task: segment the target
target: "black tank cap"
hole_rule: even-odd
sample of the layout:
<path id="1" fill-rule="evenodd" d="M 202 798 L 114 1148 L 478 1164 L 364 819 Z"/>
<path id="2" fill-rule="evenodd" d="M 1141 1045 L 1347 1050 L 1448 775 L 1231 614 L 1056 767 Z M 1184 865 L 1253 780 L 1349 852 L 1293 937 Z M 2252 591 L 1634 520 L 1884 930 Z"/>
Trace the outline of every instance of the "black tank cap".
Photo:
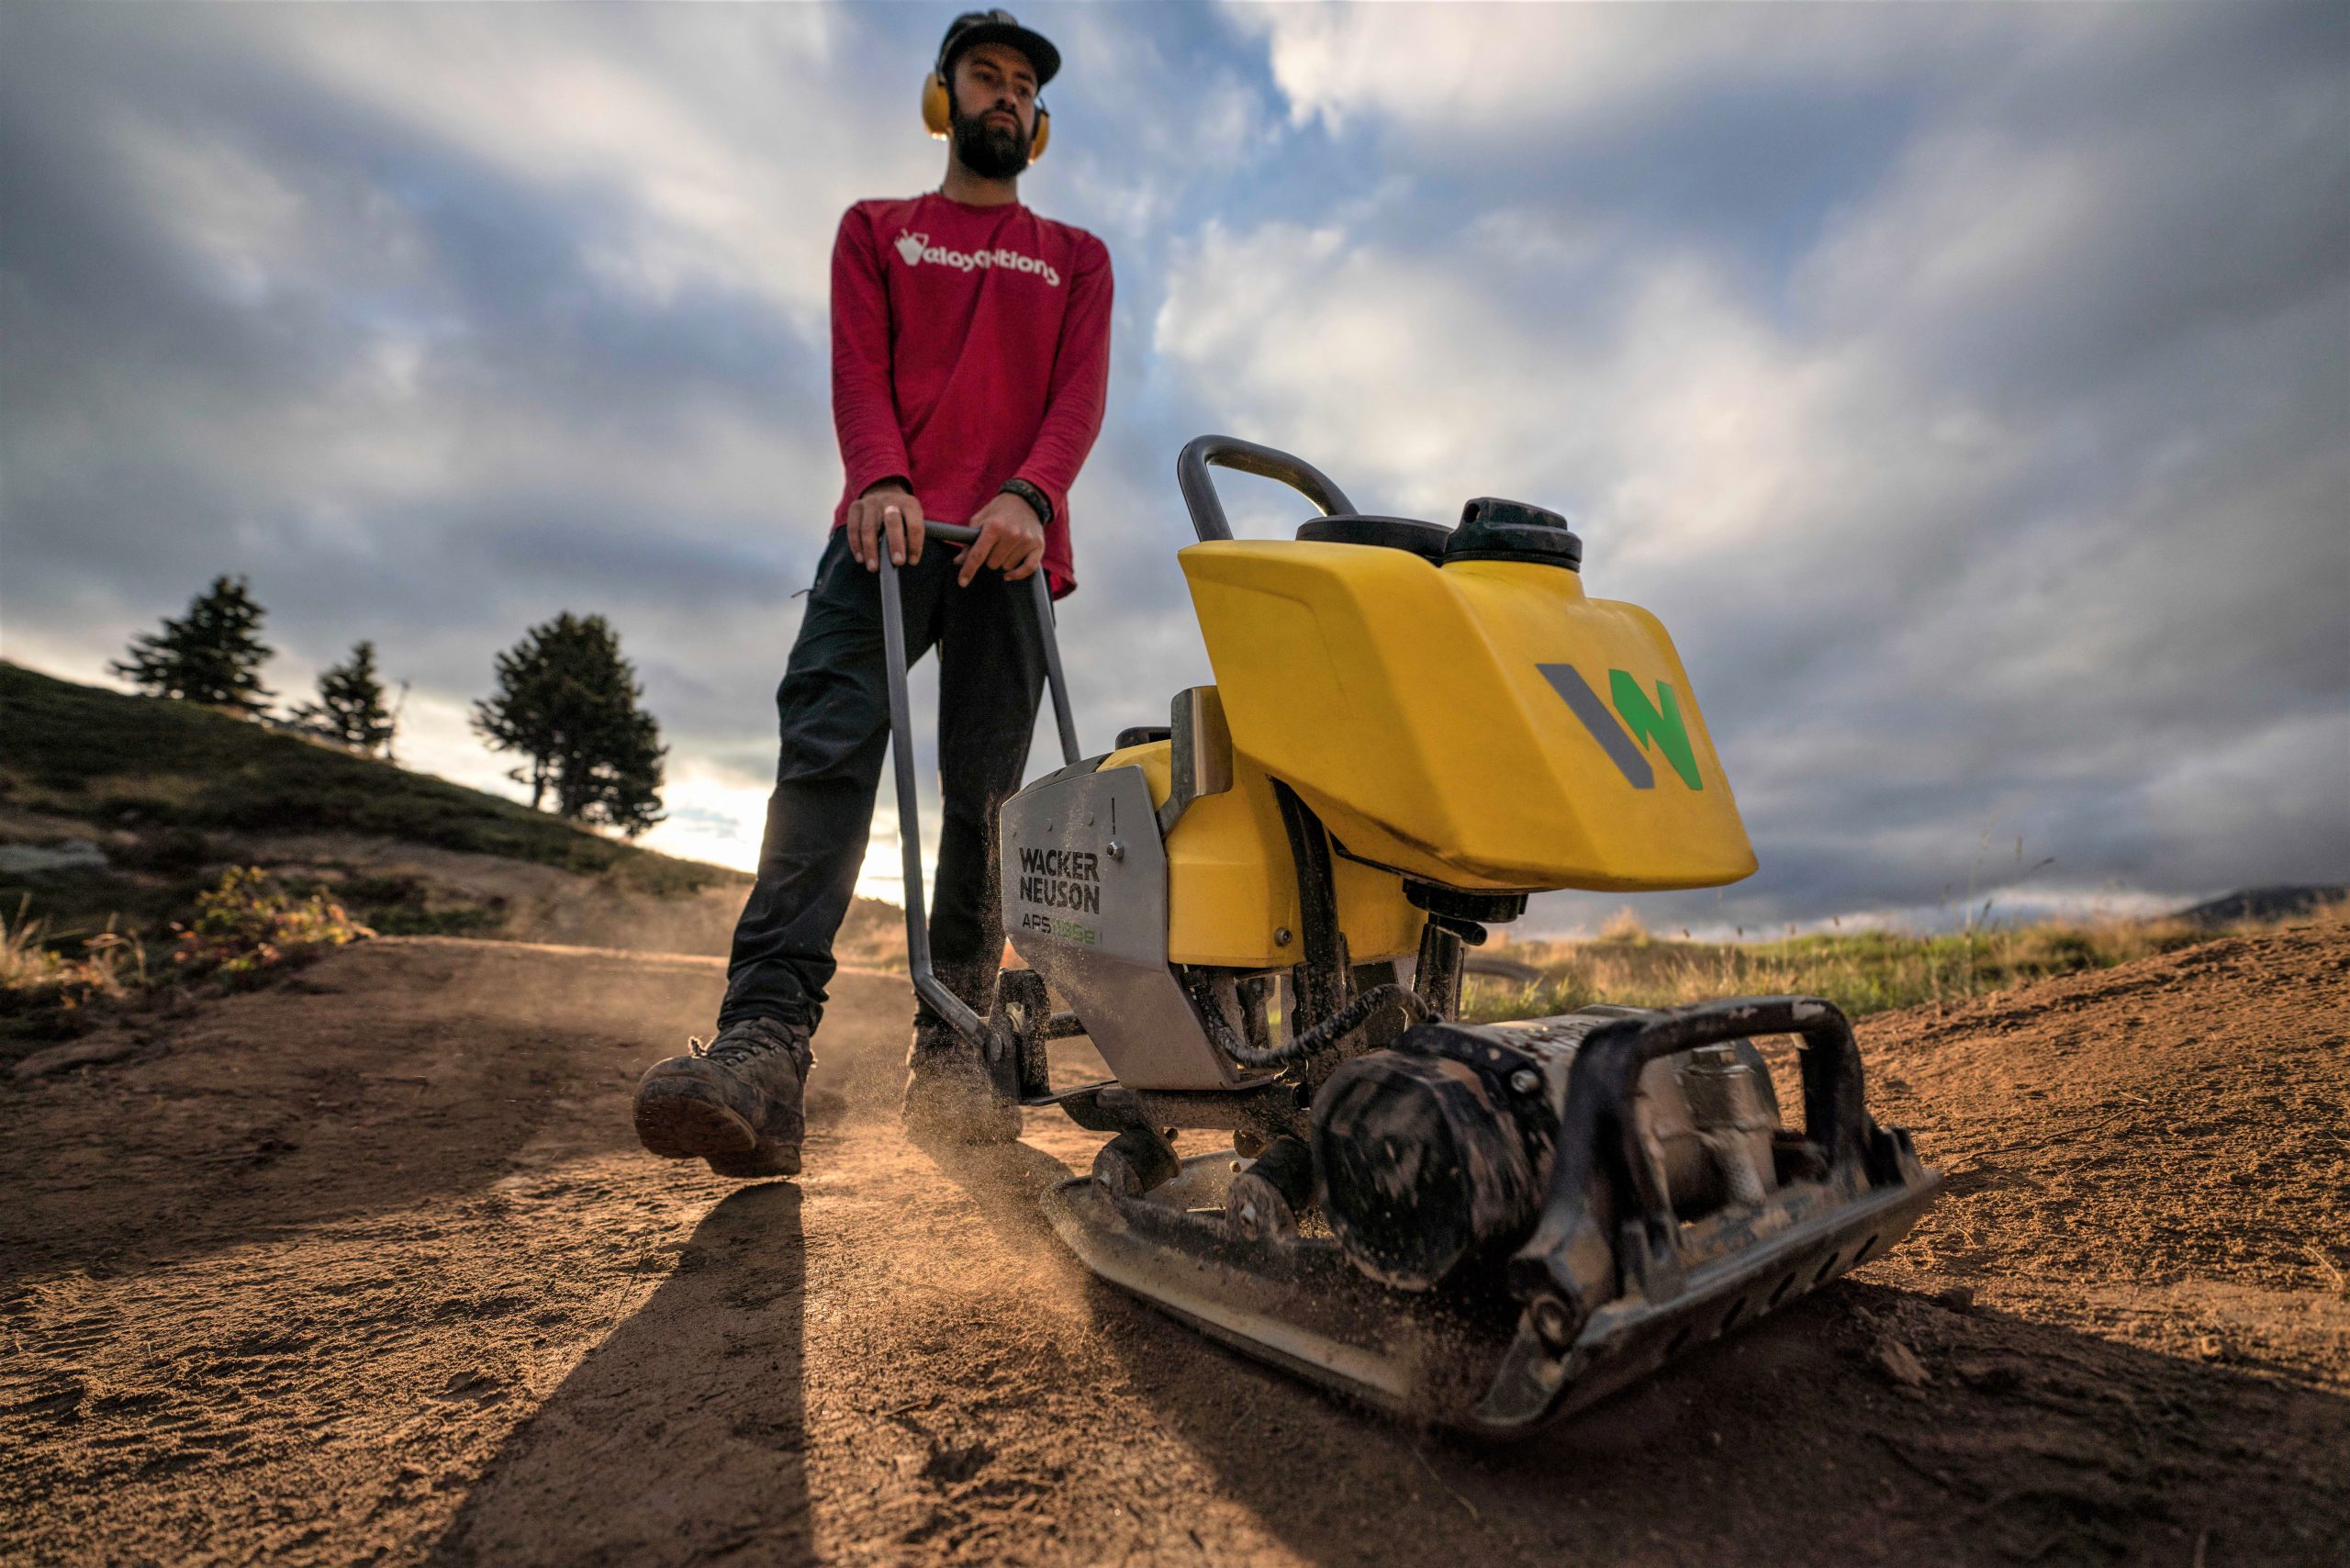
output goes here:
<path id="1" fill-rule="evenodd" d="M 1379 516 L 1345 514 L 1317 518 L 1304 522 L 1297 529 L 1295 537 L 1301 542 L 1331 543 L 1392 547 L 1407 551 L 1440 566 L 1452 532 L 1440 524 L 1418 520 Z"/>
<path id="2" fill-rule="evenodd" d="M 1445 561 L 1483 560 L 1521 561 L 1580 570 L 1583 544 L 1563 515 L 1535 505 L 1498 498 L 1485 497 L 1469 500 L 1445 550 Z"/>

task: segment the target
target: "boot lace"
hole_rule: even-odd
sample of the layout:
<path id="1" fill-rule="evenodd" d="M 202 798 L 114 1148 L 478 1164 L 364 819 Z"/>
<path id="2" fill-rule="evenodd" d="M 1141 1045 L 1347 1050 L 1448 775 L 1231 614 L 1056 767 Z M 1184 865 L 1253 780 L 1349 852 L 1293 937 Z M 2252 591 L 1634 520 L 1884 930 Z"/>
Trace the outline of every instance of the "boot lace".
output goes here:
<path id="1" fill-rule="evenodd" d="M 689 1052 L 722 1066 L 741 1066 L 778 1051 L 796 1057 L 803 1036 L 780 1023 L 766 1019 L 751 1019 L 729 1026 L 706 1044 L 696 1038 L 689 1038 Z"/>

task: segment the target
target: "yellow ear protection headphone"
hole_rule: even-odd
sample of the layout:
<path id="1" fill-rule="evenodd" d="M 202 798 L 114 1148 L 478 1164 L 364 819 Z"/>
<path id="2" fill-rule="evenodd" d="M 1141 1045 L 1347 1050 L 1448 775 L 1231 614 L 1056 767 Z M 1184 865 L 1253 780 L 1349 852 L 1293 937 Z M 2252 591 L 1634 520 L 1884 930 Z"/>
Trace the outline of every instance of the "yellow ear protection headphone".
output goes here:
<path id="1" fill-rule="evenodd" d="M 1009 12 L 970 13 L 957 18 L 942 44 L 934 70 L 925 79 L 922 89 L 921 108 L 923 126 L 934 139 L 947 140 L 952 130 L 952 98 L 948 76 L 959 37 L 974 24 L 1001 24 L 1006 27 L 1017 27 Z M 1050 136 L 1050 113 L 1040 100 L 1035 105 L 1035 123 L 1028 154 L 1032 164 L 1045 153 Z M 1037 68 L 1041 84 L 1058 70 L 1058 52 L 1048 61 L 1031 59 Z M 1043 39 L 1029 34 L 1035 44 L 1051 49 Z"/>
<path id="2" fill-rule="evenodd" d="M 946 140 L 951 135 L 951 106 L 950 91 L 945 73 L 938 70 L 926 78 L 923 86 L 921 106 L 923 123 L 932 137 L 938 140 Z M 1035 106 L 1035 127 L 1028 155 L 1032 164 L 1045 153 L 1050 134 L 1050 112 L 1039 100 Z"/>

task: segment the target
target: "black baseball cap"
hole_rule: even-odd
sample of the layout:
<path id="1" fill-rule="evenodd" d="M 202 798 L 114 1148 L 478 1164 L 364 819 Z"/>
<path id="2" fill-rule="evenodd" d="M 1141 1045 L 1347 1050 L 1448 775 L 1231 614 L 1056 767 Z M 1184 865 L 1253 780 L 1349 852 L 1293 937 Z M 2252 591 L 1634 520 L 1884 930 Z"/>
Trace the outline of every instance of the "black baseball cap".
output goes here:
<path id="1" fill-rule="evenodd" d="M 960 14 L 951 23 L 941 44 L 937 62 L 939 74 L 947 75 L 959 54 L 977 45 L 992 42 L 1009 45 L 1026 56 L 1035 73 L 1040 90 L 1059 70 L 1060 57 L 1058 49 L 1042 35 L 1019 24 L 1009 10 L 995 9 Z"/>

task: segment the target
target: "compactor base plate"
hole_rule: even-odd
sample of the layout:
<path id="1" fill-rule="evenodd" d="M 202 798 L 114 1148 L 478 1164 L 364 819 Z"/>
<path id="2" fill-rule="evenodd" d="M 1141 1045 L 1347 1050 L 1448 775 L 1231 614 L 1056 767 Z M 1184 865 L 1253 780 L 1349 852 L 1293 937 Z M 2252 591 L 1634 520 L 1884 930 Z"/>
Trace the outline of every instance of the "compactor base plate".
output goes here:
<path id="1" fill-rule="evenodd" d="M 1047 1191 L 1043 1204 L 1058 1236 L 1096 1275 L 1204 1333 L 1249 1355 L 1398 1417 L 1493 1439 L 1521 1437 L 1628 1385 L 1696 1346 L 1753 1322 L 1896 1245 L 1941 1190 L 1934 1172 L 1901 1186 L 1852 1194 L 1817 1185 L 1792 1186 L 1745 1222 L 1708 1227 L 1675 1292 L 1661 1302 L 1628 1293 L 1594 1312 L 1568 1352 L 1532 1373 L 1552 1383 L 1539 1419 L 1497 1421 L 1479 1409 L 1519 1338 L 1519 1307 L 1492 1271 L 1429 1294 L 1395 1291 L 1365 1278 L 1326 1235 L 1259 1241 L 1235 1237 L 1225 1225 L 1224 1193 L 1241 1160 L 1228 1149 L 1183 1160 L 1181 1174 L 1139 1198 L 1117 1196 L 1089 1177 L 1067 1181 Z"/>

